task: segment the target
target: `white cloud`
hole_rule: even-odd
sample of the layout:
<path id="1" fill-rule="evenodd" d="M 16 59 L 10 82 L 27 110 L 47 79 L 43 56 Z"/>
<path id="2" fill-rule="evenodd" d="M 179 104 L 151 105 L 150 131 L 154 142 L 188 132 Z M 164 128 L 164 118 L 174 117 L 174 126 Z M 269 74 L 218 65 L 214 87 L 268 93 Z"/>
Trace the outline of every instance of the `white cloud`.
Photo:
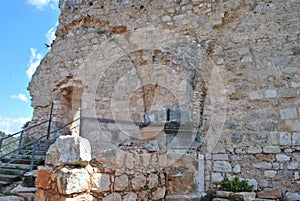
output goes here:
<path id="1" fill-rule="evenodd" d="M 58 1 L 60 0 L 27 0 L 28 3 L 36 7 L 37 9 L 42 10 L 46 7 L 49 6 L 53 9 L 57 9 L 58 8 L 57 4 L 58 6 Z"/>
<path id="2" fill-rule="evenodd" d="M 26 71 L 27 76 L 30 80 L 32 76 L 36 70 L 36 69 L 39 65 L 42 59 L 42 57 L 41 53 L 39 53 L 38 54 L 37 49 L 33 48 L 30 48 L 31 55 L 29 61 L 28 65 L 28 69 Z"/>
<path id="3" fill-rule="evenodd" d="M 26 95 L 25 94 L 21 94 L 21 93 L 17 95 L 12 95 L 10 96 L 11 98 L 20 100 L 24 102 L 27 102 L 28 101 Z"/>
<path id="4" fill-rule="evenodd" d="M 55 27 L 51 27 L 45 35 L 47 40 L 46 44 L 47 43 L 49 45 L 51 45 L 53 41 L 54 41 L 56 37 L 55 34 L 56 28 Z"/>
<path id="5" fill-rule="evenodd" d="M 21 117 L 19 118 L 15 118 L 15 119 L 2 116 L 0 116 L 0 131 L 2 131 L 6 133 L 7 134 L 12 134 L 17 132 L 23 129 L 20 128 L 26 123 L 26 122 L 32 120 L 29 118 L 25 118 Z"/>

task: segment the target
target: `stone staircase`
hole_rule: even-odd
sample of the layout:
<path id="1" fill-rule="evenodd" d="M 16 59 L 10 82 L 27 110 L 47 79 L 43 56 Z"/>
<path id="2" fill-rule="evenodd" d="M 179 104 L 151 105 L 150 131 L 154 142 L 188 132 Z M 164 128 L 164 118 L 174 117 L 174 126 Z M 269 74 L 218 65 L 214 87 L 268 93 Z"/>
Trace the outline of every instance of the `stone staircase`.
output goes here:
<path id="1" fill-rule="evenodd" d="M 29 146 L 22 149 L 17 153 L 1 159 L 2 164 L 0 170 L 0 186 L 4 187 L 9 185 L 14 182 L 22 180 L 26 172 L 30 171 L 31 165 L 32 159 L 31 161 L 32 155 L 30 154 L 31 155 L 25 154 L 29 152 L 34 148 L 31 146 Z M 37 166 L 42 165 L 44 165 L 45 161 L 46 153 L 49 147 L 52 143 L 51 141 L 45 141 L 47 140 L 43 141 L 38 145 L 37 149 L 34 154 L 33 169 L 33 170 L 37 169 Z M 12 162 L 10 161 L 13 159 L 17 159 Z"/>

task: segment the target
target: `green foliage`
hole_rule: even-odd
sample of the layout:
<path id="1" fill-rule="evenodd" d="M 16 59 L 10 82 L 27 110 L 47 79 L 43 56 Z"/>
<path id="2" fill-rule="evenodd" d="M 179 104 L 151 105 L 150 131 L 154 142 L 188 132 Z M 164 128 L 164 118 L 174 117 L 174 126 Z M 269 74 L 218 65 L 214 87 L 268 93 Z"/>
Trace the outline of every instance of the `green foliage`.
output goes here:
<path id="1" fill-rule="evenodd" d="M 106 30 L 101 30 L 97 31 L 97 34 L 101 35 L 106 33 Z"/>
<path id="2" fill-rule="evenodd" d="M 91 6 L 93 5 L 93 2 L 89 2 L 88 5 Z"/>
<path id="3" fill-rule="evenodd" d="M 25 129 L 29 126 L 30 122 L 31 121 L 28 121 L 25 123 L 24 124 L 21 128 L 24 130 Z"/>
<path id="4" fill-rule="evenodd" d="M 210 189 L 208 191 L 207 189 L 206 195 L 203 197 L 201 197 L 200 201 L 212 201 L 215 197 L 216 199 L 216 192 L 214 190 Z"/>
<path id="5" fill-rule="evenodd" d="M 144 187 L 145 192 L 146 191 L 149 190 L 149 185 L 147 183 Z"/>
<path id="6" fill-rule="evenodd" d="M 241 180 L 237 177 L 233 179 L 235 180 L 229 181 L 229 180 L 226 176 L 220 183 L 220 190 L 235 192 L 251 192 L 253 188 L 253 185 L 249 185 L 247 180 Z"/>
<path id="7" fill-rule="evenodd" d="M 8 192 L 4 192 L 3 195 L 6 196 L 11 196 L 16 194 L 14 193 Z"/>
<path id="8" fill-rule="evenodd" d="M 159 173 L 159 168 L 157 167 L 154 168 L 154 173 L 157 174 Z"/>

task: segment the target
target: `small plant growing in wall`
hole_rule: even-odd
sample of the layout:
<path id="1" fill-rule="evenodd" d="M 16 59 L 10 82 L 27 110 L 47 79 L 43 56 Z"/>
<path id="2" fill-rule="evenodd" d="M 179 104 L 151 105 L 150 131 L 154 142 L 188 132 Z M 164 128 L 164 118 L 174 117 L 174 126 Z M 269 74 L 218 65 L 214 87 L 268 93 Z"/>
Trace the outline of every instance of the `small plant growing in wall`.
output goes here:
<path id="1" fill-rule="evenodd" d="M 220 190 L 226 191 L 237 192 L 251 192 L 253 188 L 253 185 L 249 185 L 247 180 L 240 180 L 238 177 L 234 178 L 231 182 L 226 176 L 220 183 Z"/>
<path id="2" fill-rule="evenodd" d="M 146 191 L 149 190 L 149 185 L 147 183 L 144 187 L 145 192 Z"/>

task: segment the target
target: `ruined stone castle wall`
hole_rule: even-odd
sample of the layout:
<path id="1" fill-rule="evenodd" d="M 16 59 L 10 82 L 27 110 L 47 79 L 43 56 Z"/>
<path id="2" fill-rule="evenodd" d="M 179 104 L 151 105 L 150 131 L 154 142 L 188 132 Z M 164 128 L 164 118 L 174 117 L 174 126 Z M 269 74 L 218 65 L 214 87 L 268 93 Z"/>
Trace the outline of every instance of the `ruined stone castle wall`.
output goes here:
<path id="1" fill-rule="evenodd" d="M 287 191 L 300 193 L 300 120 L 299 19 L 300 2 L 292 0 L 230 0 L 226 1 L 212 0 L 175 0 L 157 1 L 142 0 L 136 1 L 60 0 L 61 13 L 55 41 L 52 45 L 51 50 L 43 60 L 29 85 L 34 111 L 33 120 L 48 119 L 51 103 L 54 102 L 54 125 L 64 125 L 79 115 L 137 121 L 143 121 L 143 116 L 150 111 L 156 111 L 180 105 L 182 117 L 185 111 L 188 116 L 180 119 L 201 123 L 201 140 L 203 144 L 198 149 L 198 154 L 204 155 L 204 177 L 199 176 L 196 163 L 192 173 L 186 173 L 185 178 L 192 175 L 194 189 L 187 193 L 199 192 L 199 179 L 205 180 L 205 188 L 214 187 L 226 176 L 232 178 L 237 176 L 249 180 L 257 190 L 272 188 L 279 188 L 283 193 Z M 107 149 L 105 139 L 116 143 L 135 138 L 142 138 L 136 133 L 139 128 L 131 125 L 123 128 L 109 124 L 104 126 L 104 132 L 94 132 L 98 124 L 86 126 L 84 137 L 91 141 L 94 157 L 100 157 L 103 149 Z M 181 167 L 173 169 L 170 174 L 183 172 L 184 162 Z M 173 177 L 174 182 L 173 187 L 180 183 L 180 179 Z M 125 137 L 129 133 L 134 133 L 129 138 Z M 175 188 L 174 194 L 179 193 Z"/>

